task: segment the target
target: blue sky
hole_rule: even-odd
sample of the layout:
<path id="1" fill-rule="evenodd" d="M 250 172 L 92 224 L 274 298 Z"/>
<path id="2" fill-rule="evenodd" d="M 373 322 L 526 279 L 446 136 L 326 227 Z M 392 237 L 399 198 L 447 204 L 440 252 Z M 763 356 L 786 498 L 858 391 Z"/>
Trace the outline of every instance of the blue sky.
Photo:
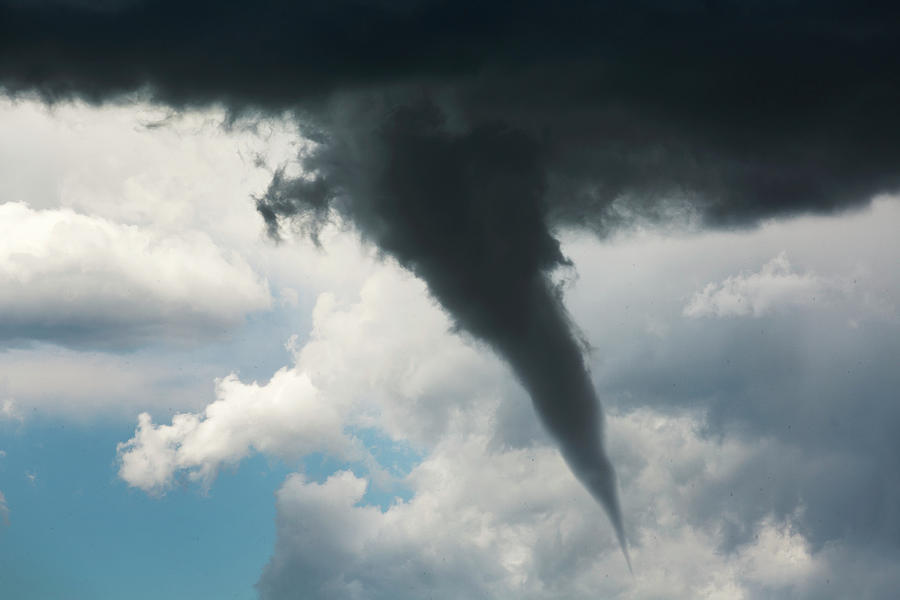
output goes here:
<path id="1" fill-rule="evenodd" d="M 85 599 L 130 597 L 138 599 L 169 598 L 255 598 L 254 585 L 275 541 L 273 494 L 293 467 L 263 456 L 250 457 L 238 466 L 223 471 L 212 489 L 204 492 L 193 486 L 177 487 L 160 497 L 149 497 L 118 479 L 114 447 L 133 432 L 132 422 L 73 423 L 67 420 L 34 418 L 25 425 L 13 422 L 2 423 L 3 455 L 0 465 L 6 502 L 16 509 L 0 545 L 0 587 L 8 597 Z M 340 468 L 355 468 L 320 455 L 308 455 L 301 466 L 309 478 L 321 481 Z M 412 464 L 410 455 L 374 437 L 363 435 L 385 462 L 407 471 Z M 409 496 L 402 490 L 370 490 L 363 502 L 387 507 L 396 496 Z"/>
<path id="2" fill-rule="evenodd" d="M 275 539 L 273 494 L 289 469 L 263 457 L 252 458 L 233 471 L 224 472 L 208 495 L 191 488 L 175 489 L 162 498 L 151 498 L 130 488 L 116 476 L 115 445 L 133 429 L 130 423 L 75 424 L 59 419 L 33 419 L 26 425 L 4 423 L 3 490 L 9 505 L 14 507 L 0 547 L 0 586 L 8 598 L 42 598 L 254 598 L 253 585 Z"/>
<path id="3" fill-rule="evenodd" d="M 428 593 L 437 598 L 841 598 L 860 589 L 864 598 L 888 598 L 899 583 L 895 567 L 898 524 L 896 361 L 900 351 L 900 200 L 886 195 L 851 213 L 765 222 L 752 230 L 703 232 L 688 220 L 668 228 L 637 226 L 603 240 L 581 231 L 558 232 L 574 267 L 555 275 L 586 345 L 591 376 L 606 409 L 609 454 L 617 466 L 625 524 L 636 574 L 629 575 L 607 517 L 569 471 L 507 367 L 486 346 L 458 333 L 421 283 L 338 224 L 323 231 L 321 249 L 289 231 L 280 245 L 269 240 L 251 199 L 271 181 L 273 166 L 292 163 L 304 143 L 289 120 L 243 121 L 224 129 L 222 111 L 186 112 L 161 121 L 169 112 L 140 102 L 101 106 L 0 101 L 0 485 L 8 524 L 0 527 L 0 596 L 14 598 L 419 598 Z"/>

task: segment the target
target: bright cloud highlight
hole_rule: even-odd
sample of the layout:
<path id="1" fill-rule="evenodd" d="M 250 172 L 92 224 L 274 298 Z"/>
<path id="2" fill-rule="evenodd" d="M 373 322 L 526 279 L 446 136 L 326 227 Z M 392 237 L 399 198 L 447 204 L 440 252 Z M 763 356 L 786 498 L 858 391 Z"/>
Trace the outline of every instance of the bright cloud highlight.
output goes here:
<path id="1" fill-rule="evenodd" d="M 267 284 L 238 254 L 221 249 L 202 233 L 162 234 L 135 226 L 119 224 L 100 217 L 82 215 L 70 209 L 35 210 L 22 203 L 0 203 L 0 286 L 6 291 L 0 298 L 0 311 L 4 316 L 0 336 L 15 339 L 44 339 L 71 345 L 127 346 L 153 339 L 189 340 L 195 337 L 214 337 L 238 323 L 248 313 L 269 308 L 272 303 Z"/>
<path id="2" fill-rule="evenodd" d="M 786 253 L 782 252 L 762 267 L 759 272 L 730 276 L 721 282 L 707 284 L 702 291 L 696 293 L 684 309 L 684 315 L 691 317 L 732 317 L 747 316 L 758 317 L 775 311 L 827 301 L 827 295 L 835 293 L 838 289 L 835 283 L 811 273 L 799 273 L 793 270 Z"/>

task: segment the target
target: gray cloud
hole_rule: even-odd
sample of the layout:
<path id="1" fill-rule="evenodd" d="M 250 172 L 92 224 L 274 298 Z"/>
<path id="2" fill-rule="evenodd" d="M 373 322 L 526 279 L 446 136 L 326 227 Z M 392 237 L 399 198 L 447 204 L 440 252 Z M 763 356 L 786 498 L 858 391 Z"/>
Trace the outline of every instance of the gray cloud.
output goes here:
<path id="1" fill-rule="evenodd" d="M 4 494 L 0 491 L 0 525 L 5 526 L 9 525 L 9 511 Z M 1 459 L 3 455 L 0 455 Z"/>
<path id="2" fill-rule="evenodd" d="M 894 423 L 900 418 L 895 400 L 898 381 L 894 357 L 900 354 L 900 323 L 895 312 L 900 293 L 893 263 L 899 248 L 889 232 L 898 225 L 898 201 L 885 199 L 869 211 L 842 219 L 810 219 L 771 225 L 752 234 L 665 238 L 655 234 L 602 249 L 579 242 L 565 246 L 585 268 L 569 296 L 571 308 L 595 346 L 592 360 L 597 388 L 617 415 L 645 405 L 672 416 L 688 409 L 702 415 L 699 431 L 708 440 L 739 440 L 760 444 L 727 473 L 700 486 L 696 470 L 682 473 L 682 483 L 691 490 L 679 509 L 696 528 L 721 531 L 720 550 L 731 554 L 752 543 L 768 517 L 785 521 L 810 544 L 810 552 L 834 562 L 831 568 L 858 582 L 871 575 L 871 583 L 859 583 L 859 590 L 873 598 L 886 598 L 882 557 L 900 555 L 900 491 L 891 475 L 900 468 Z M 708 283 L 757 272 L 782 252 L 796 258 L 794 273 L 816 273 L 818 281 L 841 282 L 841 293 L 823 302 L 805 302 L 757 316 L 750 313 L 725 319 L 695 319 L 682 315 L 684 305 Z M 627 502 L 633 460 L 626 447 L 613 444 L 610 452 L 620 465 Z M 770 597 L 842 597 L 838 587 L 813 585 L 807 591 Z M 820 241 L 840 235 L 841 241 L 824 250 Z"/>

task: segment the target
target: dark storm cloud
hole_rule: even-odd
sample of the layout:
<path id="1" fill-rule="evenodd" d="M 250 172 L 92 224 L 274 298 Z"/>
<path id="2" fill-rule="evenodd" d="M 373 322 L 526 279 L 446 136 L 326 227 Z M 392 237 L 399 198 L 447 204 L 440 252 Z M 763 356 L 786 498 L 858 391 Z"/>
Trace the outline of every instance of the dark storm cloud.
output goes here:
<path id="1" fill-rule="evenodd" d="M 900 186 L 900 83 L 900 10 L 892 3 L 783 2 L 607 3 L 336 2 L 307 5 L 290 2 L 132 2 L 89 9 L 79 2 L 0 4 L 0 81 L 10 92 L 36 91 L 49 100 L 77 95 L 97 102 L 139 89 L 175 106 L 220 102 L 235 110 L 293 111 L 320 146 L 304 159 L 313 180 L 278 177 L 258 205 L 273 234 L 284 217 L 312 230 L 335 212 L 356 225 L 361 234 L 422 278 L 461 328 L 486 341 L 508 360 L 576 474 L 607 507 L 622 538 L 611 467 L 602 450 L 600 411 L 569 321 L 547 273 L 566 262 L 552 233 L 555 226 L 580 224 L 602 232 L 636 218 L 660 219 L 684 211 L 713 226 L 746 225 L 765 217 L 846 208 Z"/>
<path id="2" fill-rule="evenodd" d="M 10 90 L 37 90 L 51 99 L 74 94 L 100 100 L 148 86 L 159 100 L 177 104 L 223 102 L 234 108 L 292 109 L 302 104 L 307 112 L 333 93 L 409 86 L 417 94 L 442 96 L 462 128 L 500 122 L 536 137 L 547 150 L 539 166 L 547 173 L 554 218 L 608 228 L 635 211 L 652 215 L 673 198 L 698 210 L 706 222 L 735 225 L 769 215 L 841 208 L 898 185 L 898 72 L 900 68 L 900 8 L 889 2 L 536 3 L 407 2 L 177 2 L 168 0 L 7 2 L 0 3 L 0 81 Z M 409 96 L 397 93 L 392 101 L 403 103 Z"/>

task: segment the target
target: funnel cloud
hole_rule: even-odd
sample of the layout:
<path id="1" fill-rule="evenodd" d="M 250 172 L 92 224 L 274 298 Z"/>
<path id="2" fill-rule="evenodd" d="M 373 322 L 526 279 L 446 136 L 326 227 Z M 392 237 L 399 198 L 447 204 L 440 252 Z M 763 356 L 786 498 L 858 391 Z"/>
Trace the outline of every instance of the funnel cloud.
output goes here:
<path id="1" fill-rule="evenodd" d="M 293 217 L 314 231 L 329 215 L 328 206 L 356 225 L 364 236 L 428 283 L 429 291 L 454 318 L 459 328 L 486 342 L 506 359 L 534 402 L 535 409 L 577 477 L 607 510 L 624 551 L 625 539 L 613 468 L 603 448 L 601 410 L 561 298 L 548 277 L 552 269 L 568 263 L 547 226 L 546 184 L 540 164 L 541 147 L 526 135 L 495 125 L 485 125 L 466 132 L 449 131 L 444 118 L 431 103 L 396 110 L 375 120 L 369 113 L 353 117 L 379 126 L 333 127 L 329 131 L 345 131 L 344 137 L 331 137 L 305 161 L 307 169 L 319 177 L 288 182 L 277 178 L 258 205 L 274 232 L 280 216 Z M 342 108 L 340 118 L 356 112 Z"/>
<path id="2" fill-rule="evenodd" d="M 603 235 L 639 221 L 687 220 L 705 227 L 749 227 L 766 218 L 852 209 L 867 204 L 875 194 L 900 190 L 900 30 L 900 7 L 891 2 L 648 2 L 480 3 L 463 1 L 295 3 L 54 0 L 38 3 L 0 0 L 0 84 L 9 94 L 37 94 L 49 101 L 77 97 L 94 102 L 116 101 L 136 91 L 177 108 L 221 103 L 235 114 L 292 114 L 316 146 L 301 157 L 307 176 L 293 180 L 280 171 L 256 205 L 273 236 L 285 219 L 312 233 L 335 215 L 423 280 L 460 329 L 487 344 L 507 360 L 574 473 L 608 511 L 624 550 L 624 534 L 613 469 L 604 451 L 602 414 L 572 325 L 549 274 L 568 263 L 553 232 L 562 227 L 584 227 Z"/>

